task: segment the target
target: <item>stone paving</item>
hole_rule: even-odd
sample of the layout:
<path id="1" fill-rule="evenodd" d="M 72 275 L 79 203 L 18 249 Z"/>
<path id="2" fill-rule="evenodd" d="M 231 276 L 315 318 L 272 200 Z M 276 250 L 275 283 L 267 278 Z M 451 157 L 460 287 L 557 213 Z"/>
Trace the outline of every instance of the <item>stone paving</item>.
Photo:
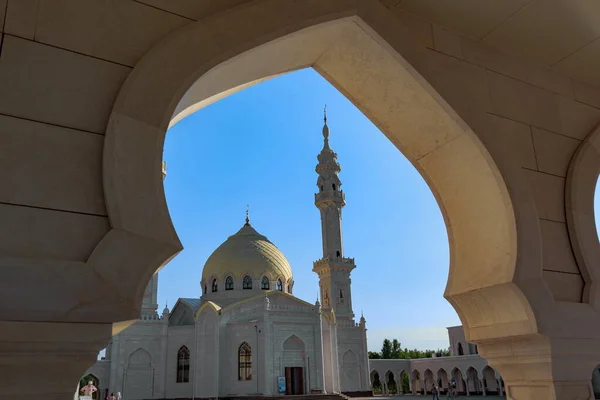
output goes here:
<path id="1" fill-rule="evenodd" d="M 429 395 L 411 395 L 389 396 L 378 396 L 367 398 L 355 398 L 355 400 L 371 400 L 375 399 L 380 400 L 427 400 L 432 399 L 432 395 L 428 394 Z M 462 396 L 455 396 L 454 399 L 457 400 L 484 400 L 482 399 L 491 400 L 502 400 L 507 398 L 504 396 L 473 396 L 475 395 L 468 396 L 464 395 Z M 446 395 L 440 395 L 440 400 L 446 400 Z"/>

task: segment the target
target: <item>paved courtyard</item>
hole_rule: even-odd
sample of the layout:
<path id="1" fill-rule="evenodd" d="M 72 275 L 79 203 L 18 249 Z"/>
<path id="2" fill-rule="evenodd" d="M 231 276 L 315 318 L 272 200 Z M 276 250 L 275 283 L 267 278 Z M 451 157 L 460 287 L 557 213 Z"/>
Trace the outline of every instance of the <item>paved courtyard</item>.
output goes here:
<path id="1" fill-rule="evenodd" d="M 375 396 L 375 398 L 383 400 L 419 400 L 432 399 L 432 395 L 425 395 L 427 396 L 419 395 L 402 395 L 398 396 Z M 506 396 L 469 396 L 463 395 L 465 396 L 457 396 L 453 399 L 460 400 L 482 400 L 484 399 L 489 400 L 497 400 L 506 399 Z M 446 395 L 441 395 L 439 400 L 446 400 Z M 366 400 L 370 399 L 373 400 L 373 397 L 369 398 L 360 398 L 356 400 Z"/>

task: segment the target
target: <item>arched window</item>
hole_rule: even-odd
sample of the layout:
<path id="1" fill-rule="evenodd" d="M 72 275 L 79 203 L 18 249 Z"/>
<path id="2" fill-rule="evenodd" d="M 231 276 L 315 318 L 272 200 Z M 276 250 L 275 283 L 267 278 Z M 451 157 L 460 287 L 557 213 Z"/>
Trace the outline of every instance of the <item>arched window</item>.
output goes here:
<path id="1" fill-rule="evenodd" d="M 252 289 L 252 279 L 250 276 L 246 275 L 243 279 L 243 289 Z"/>
<path id="2" fill-rule="evenodd" d="M 233 278 L 230 276 L 229 275 L 226 279 L 225 286 L 225 290 L 233 290 L 234 286 Z"/>
<path id="3" fill-rule="evenodd" d="M 261 280 L 261 289 L 264 290 L 268 290 L 270 289 L 270 285 L 269 280 L 266 276 L 263 276 Z"/>
<path id="4" fill-rule="evenodd" d="M 332 184 L 332 187 L 335 192 L 336 189 L 336 185 L 334 184 Z"/>
<path id="5" fill-rule="evenodd" d="M 323 189 L 323 185 L 320 186 L 320 190 L 322 193 Z"/>
<path id="6" fill-rule="evenodd" d="M 238 352 L 238 380 L 252 380 L 252 370 L 251 347 L 245 342 L 240 345 Z"/>
<path id="7" fill-rule="evenodd" d="M 276 290 L 281 291 L 283 290 L 283 287 L 282 282 L 279 278 L 276 283 Z"/>
<path id="8" fill-rule="evenodd" d="M 218 290 L 218 284 L 216 279 L 213 279 L 212 286 L 212 292 L 217 292 Z"/>
<path id="9" fill-rule="evenodd" d="M 207 287 L 208 286 L 204 285 L 204 294 L 207 294 Z"/>
<path id="10" fill-rule="evenodd" d="M 336 256 L 339 257 L 341 256 L 341 254 L 339 250 L 337 251 L 336 252 Z"/>
<path id="11" fill-rule="evenodd" d="M 343 299 L 343 293 L 341 288 L 339 291 L 339 295 L 340 299 Z"/>
<path id="12" fill-rule="evenodd" d="M 458 355 L 460 356 L 464 355 L 463 347 L 461 343 L 459 341 L 458 348 Z"/>
<path id="13" fill-rule="evenodd" d="M 189 372 L 190 354 L 189 350 L 186 346 L 182 346 L 178 351 L 177 362 L 177 368 L 176 383 L 182 383 L 189 382 Z"/>

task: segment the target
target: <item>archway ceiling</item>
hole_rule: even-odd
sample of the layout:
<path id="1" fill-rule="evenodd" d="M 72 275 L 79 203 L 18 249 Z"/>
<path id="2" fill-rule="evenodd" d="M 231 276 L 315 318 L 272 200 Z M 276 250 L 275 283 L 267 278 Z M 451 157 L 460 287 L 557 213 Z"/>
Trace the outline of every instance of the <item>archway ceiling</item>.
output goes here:
<path id="1" fill-rule="evenodd" d="M 544 66 L 591 84 L 600 86 L 600 1 L 594 0 L 379 0 L 386 5 L 400 12 L 408 12 L 467 36 L 481 41 L 504 52 L 525 58 L 535 64 Z M 197 20 L 216 12 L 251 0 L 202 0 L 201 5 L 198 0 L 138 0 L 138 1 Z"/>
<path id="2" fill-rule="evenodd" d="M 537 64 L 542 65 L 595 85 L 600 85 L 600 2 L 596 0 L 461 0 L 454 1 L 439 0 L 392 0 L 387 2 L 389 6 L 415 14 L 508 53 L 525 58 Z"/>

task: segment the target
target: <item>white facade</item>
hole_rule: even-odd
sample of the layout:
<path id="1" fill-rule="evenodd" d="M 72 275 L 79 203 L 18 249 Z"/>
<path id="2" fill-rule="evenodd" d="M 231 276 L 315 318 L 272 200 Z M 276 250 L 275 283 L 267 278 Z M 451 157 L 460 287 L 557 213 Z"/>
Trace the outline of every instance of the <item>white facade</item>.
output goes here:
<path id="1" fill-rule="evenodd" d="M 313 270 L 319 275 L 321 299 L 313 304 L 294 297 L 292 293 L 294 283 L 291 266 L 276 246 L 252 227 L 247 216 L 245 225 L 214 251 L 205 264 L 200 284 L 202 294 L 200 298 L 188 299 L 180 298 L 171 311 L 166 308 L 160 317 L 157 313 L 158 274 L 153 277 L 145 292 L 140 320 L 114 337 L 106 351 L 105 359 L 98 361 L 87 373 L 96 377 L 102 398 L 108 393 L 121 392 L 125 399 L 202 398 L 245 396 L 274 396 L 280 393 L 279 380 L 285 380 L 285 394 L 357 392 L 369 393 L 370 389 L 365 318 L 355 323 L 352 305 L 350 273 L 355 268 L 354 259 L 343 257 L 341 221 L 341 212 L 345 202 L 338 174 L 340 170 L 336 154 L 329 148 L 329 130 L 326 124 L 323 129 L 324 143 L 317 167 L 319 193 L 315 195 L 315 203 L 321 212 L 323 245 L 323 257 L 314 263 Z"/>

